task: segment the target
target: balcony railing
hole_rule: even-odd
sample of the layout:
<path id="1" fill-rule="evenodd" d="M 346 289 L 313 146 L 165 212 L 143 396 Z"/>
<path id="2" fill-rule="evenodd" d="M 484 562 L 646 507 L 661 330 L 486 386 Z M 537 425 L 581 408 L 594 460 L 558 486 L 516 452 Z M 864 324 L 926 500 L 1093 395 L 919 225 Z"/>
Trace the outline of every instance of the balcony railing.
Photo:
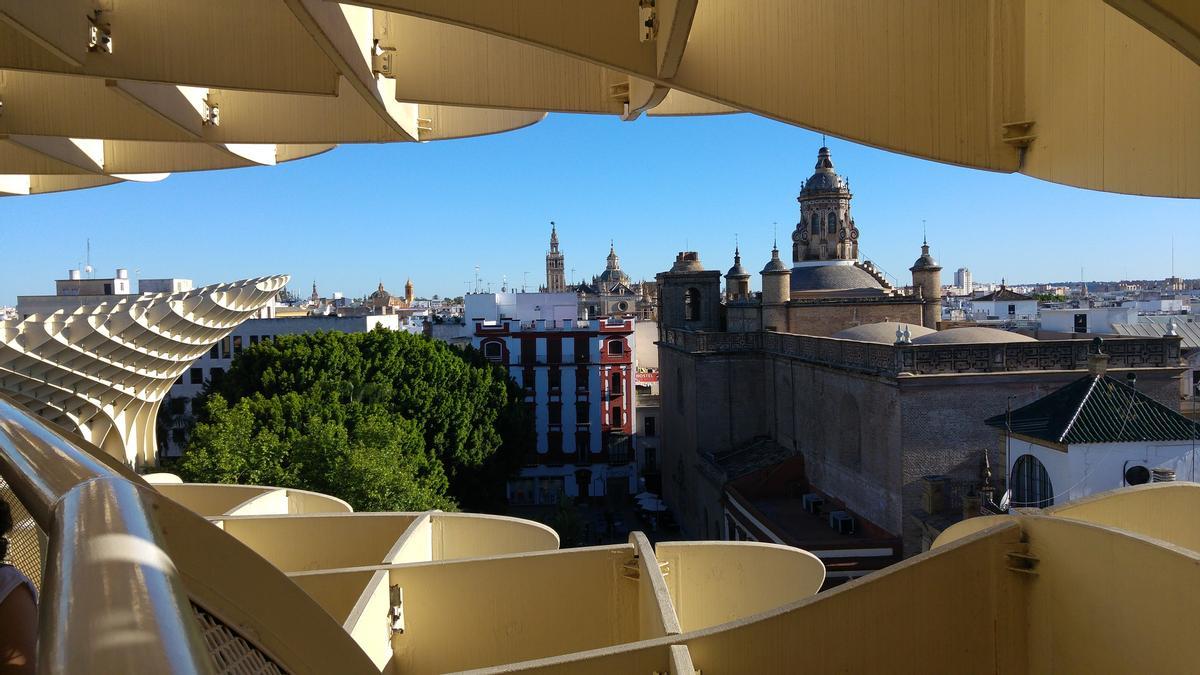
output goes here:
<path id="1" fill-rule="evenodd" d="M 8 558 L 40 588 L 37 671 L 48 673 L 278 673 L 292 671 L 367 673 L 379 671 L 345 631 L 279 570 L 196 513 L 166 497 L 118 461 L 73 434 L 39 418 L 5 395 L 0 393 L 0 493 L 14 513 Z M 300 637 L 322 633 L 319 643 Z"/>

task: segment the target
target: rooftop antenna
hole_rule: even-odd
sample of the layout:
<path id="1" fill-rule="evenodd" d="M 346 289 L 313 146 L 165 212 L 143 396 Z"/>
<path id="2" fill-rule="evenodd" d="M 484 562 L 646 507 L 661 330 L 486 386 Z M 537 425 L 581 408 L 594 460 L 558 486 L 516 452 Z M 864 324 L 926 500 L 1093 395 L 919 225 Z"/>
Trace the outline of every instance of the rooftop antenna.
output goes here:
<path id="1" fill-rule="evenodd" d="M 93 274 L 93 268 L 90 262 L 90 238 L 86 238 L 86 252 L 84 272 L 90 276 L 87 278 L 92 278 Z"/>
<path id="2" fill-rule="evenodd" d="M 823 132 L 822 135 L 822 147 L 827 147 L 826 140 L 826 136 Z"/>
<path id="3" fill-rule="evenodd" d="M 479 274 L 480 268 L 478 264 L 474 265 L 475 285 L 475 292 L 480 292 L 480 281 Z"/>
<path id="4" fill-rule="evenodd" d="M 926 220 L 922 219 L 923 244 L 923 245 L 927 245 L 927 233 Z"/>
<path id="5" fill-rule="evenodd" d="M 524 270 L 523 275 L 523 280 L 521 292 L 523 293 L 527 292 L 526 287 L 527 289 L 527 279 L 529 272 Z"/>
<path id="6" fill-rule="evenodd" d="M 1172 234 L 1171 243 L 1171 277 L 1174 278 L 1175 276 L 1175 239 L 1174 234 Z"/>

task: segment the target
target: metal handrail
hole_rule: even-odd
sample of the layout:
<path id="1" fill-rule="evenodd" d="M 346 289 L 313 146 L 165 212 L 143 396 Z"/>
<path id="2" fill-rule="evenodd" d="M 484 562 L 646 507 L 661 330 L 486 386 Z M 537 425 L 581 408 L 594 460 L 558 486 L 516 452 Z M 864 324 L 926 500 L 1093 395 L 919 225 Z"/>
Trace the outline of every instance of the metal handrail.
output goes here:
<path id="1" fill-rule="evenodd" d="M 90 453 L 9 398 L 0 393 L 0 473 L 49 540 L 39 615 L 38 672 L 213 673 L 215 668 L 195 620 L 187 594 L 165 547 L 164 537 L 145 501 L 150 490 Z"/>

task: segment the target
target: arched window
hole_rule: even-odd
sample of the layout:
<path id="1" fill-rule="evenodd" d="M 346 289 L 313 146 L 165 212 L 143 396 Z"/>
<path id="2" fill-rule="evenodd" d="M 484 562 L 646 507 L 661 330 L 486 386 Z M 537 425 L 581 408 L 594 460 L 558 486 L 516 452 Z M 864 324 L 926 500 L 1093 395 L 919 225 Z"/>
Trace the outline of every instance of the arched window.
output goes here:
<path id="1" fill-rule="evenodd" d="M 608 353 L 611 355 L 620 355 L 624 353 L 624 342 L 619 338 L 608 341 Z"/>
<path id="2" fill-rule="evenodd" d="M 688 321 L 695 321 L 701 319 L 700 300 L 700 293 L 698 289 L 693 287 L 688 289 L 685 293 L 684 301 L 685 305 L 684 310 L 684 319 Z"/>
<path id="3" fill-rule="evenodd" d="M 811 219 L 811 227 L 812 235 L 821 235 L 821 228 L 820 217 L 818 213 L 813 213 Z"/>
<path id="4" fill-rule="evenodd" d="M 611 376 L 611 383 L 610 394 L 614 396 L 623 394 L 621 373 L 617 372 L 613 372 Z"/>
<path id="5" fill-rule="evenodd" d="M 1015 507 L 1029 507 L 1044 508 L 1054 504 L 1052 483 L 1045 467 L 1034 455 L 1024 454 L 1018 458 L 1014 464 L 1011 482 L 1012 495 L 1011 504 Z"/>
<path id="6" fill-rule="evenodd" d="M 827 234 L 831 235 L 836 234 L 837 228 L 837 217 L 835 211 L 831 211 L 828 215 L 827 222 Z"/>
<path id="7" fill-rule="evenodd" d="M 502 358 L 502 349 L 500 343 L 496 342 L 489 342 L 484 345 L 483 348 L 485 358 L 492 360 L 498 360 Z"/>

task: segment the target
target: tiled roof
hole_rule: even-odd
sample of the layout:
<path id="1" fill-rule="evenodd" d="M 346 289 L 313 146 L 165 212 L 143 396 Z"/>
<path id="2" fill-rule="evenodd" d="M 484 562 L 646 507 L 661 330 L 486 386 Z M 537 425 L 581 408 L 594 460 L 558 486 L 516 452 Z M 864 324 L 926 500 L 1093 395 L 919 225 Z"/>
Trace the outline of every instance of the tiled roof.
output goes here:
<path id="1" fill-rule="evenodd" d="M 857 265 L 832 264 L 826 265 L 794 268 L 791 274 L 790 291 L 818 291 L 860 289 L 871 289 L 876 292 L 883 287 L 874 276 Z"/>
<path id="2" fill-rule="evenodd" d="M 1119 335 L 1150 337 L 1159 337 L 1165 335 L 1168 329 L 1167 323 L 1158 321 L 1140 321 L 1136 323 L 1114 323 L 1113 328 Z M 1185 349 L 1193 349 L 1200 348 L 1200 322 L 1186 321 L 1181 317 L 1176 319 L 1175 328 L 1177 334 L 1182 338 L 1181 347 Z"/>
<path id="3" fill-rule="evenodd" d="M 987 425 L 1003 429 L 1008 428 L 1013 433 L 1063 445 L 1091 443 L 1178 441 L 1200 438 L 1200 425 L 1128 385 L 1107 376 L 1088 375 L 1030 404 L 1006 414 L 997 415 L 986 420 Z"/>
<path id="4" fill-rule="evenodd" d="M 1003 286 L 1000 289 L 990 294 L 973 299 L 978 302 L 1005 301 L 1023 301 L 1034 300 L 1033 297 L 1017 293 Z"/>

